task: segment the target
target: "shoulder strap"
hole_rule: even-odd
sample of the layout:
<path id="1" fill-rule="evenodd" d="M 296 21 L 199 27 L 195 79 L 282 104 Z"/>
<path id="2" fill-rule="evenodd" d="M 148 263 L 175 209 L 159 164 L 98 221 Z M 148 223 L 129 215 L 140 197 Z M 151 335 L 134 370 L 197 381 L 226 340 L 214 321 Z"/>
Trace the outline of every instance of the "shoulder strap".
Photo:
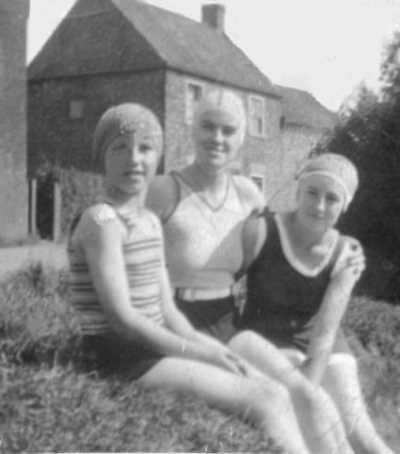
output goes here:
<path id="1" fill-rule="evenodd" d="M 85 210 L 83 209 L 84 210 L 81 209 L 74 215 L 72 220 L 69 226 L 69 235 L 72 235 L 80 221 Z M 113 205 L 106 199 L 105 199 L 100 202 L 99 202 L 94 205 L 99 205 L 103 204 L 108 206 L 109 207 L 114 211 L 115 211 Z M 118 214 L 117 211 L 116 214 Z"/>
<path id="2" fill-rule="evenodd" d="M 75 214 L 70 224 L 69 229 L 69 235 L 71 236 L 74 232 L 80 220 L 82 215 L 82 211 L 79 211 L 79 212 Z"/>
<path id="3" fill-rule="evenodd" d="M 246 207 L 246 201 L 243 192 L 240 188 L 240 186 L 237 181 L 236 175 L 234 175 L 230 174 L 228 177 L 232 183 L 232 185 L 234 188 L 242 208 L 243 209 L 247 208 Z"/>
<path id="4" fill-rule="evenodd" d="M 241 175 L 230 174 L 230 179 L 235 190 L 240 203 L 243 209 L 246 210 L 249 208 L 249 197 L 246 197 L 246 190 L 249 194 L 251 186 L 254 186 L 255 193 L 254 196 L 256 196 L 257 191 L 259 199 L 257 202 L 258 207 L 252 209 L 262 211 L 265 207 L 265 199 L 263 194 L 249 178 Z M 245 185 L 249 185 L 249 190 L 244 189 L 240 182 L 241 179 L 245 179 L 243 181 Z"/>
<path id="5" fill-rule="evenodd" d="M 270 215 L 268 208 L 264 208 L 266 209 L 261 213 L 253 211 L 244 223 L 242 234 L 243 260 L 242 266 L 238 274 L 238 278 L 245 274 L 251 265 L 256 259 L 260 252 L 264 244 L 266 239 Z"/>
<path id="6" fill-rule="evenodd" d="M 167 223 L 175 211 L 180 202 L 182 197 L 180 181 L 181 177 L 180 175 L 177 171 L 173 170 L 169 173 L 169 176 L 173 182 L 174 184 L 174 197 L 173 204 L 171 204 L 171 208 L 169 212 L 165 215 L 163 219 L 161 220 L 163 224 Z"/>

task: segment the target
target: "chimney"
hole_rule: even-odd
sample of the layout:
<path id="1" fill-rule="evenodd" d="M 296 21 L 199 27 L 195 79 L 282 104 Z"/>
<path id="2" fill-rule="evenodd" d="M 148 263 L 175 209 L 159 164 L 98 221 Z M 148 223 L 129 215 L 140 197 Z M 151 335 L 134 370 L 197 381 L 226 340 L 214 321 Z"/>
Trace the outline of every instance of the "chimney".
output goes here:
<path id="1" fill-rule="evenodd" d="M 212 28 L 221 33 L 224 33 L 225 6 L 221 4 L 212 3 L 210 4 L 206 4 L 202 6 L 202 22 Z"/>

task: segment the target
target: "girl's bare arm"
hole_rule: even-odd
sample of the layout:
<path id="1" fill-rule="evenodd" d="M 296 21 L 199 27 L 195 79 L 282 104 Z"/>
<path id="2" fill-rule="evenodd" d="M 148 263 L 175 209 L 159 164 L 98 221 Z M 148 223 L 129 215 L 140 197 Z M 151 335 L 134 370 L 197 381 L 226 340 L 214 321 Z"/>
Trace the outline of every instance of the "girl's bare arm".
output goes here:
<path id="1" fill-rule="evenodd" d="M 112 328 L 119 335 L 129 341 L 140 344 L 162 355 L 173 356 L 202 361 L 222 367 L 235 373 L 239 373 L 237 366 L 226 357 L 224 349 L 211 349 L 199 342 L 184 337 L 180 334 L 155 323 L 150 319 L 142 315 L 131 305 L 127 278 L 122 250 L 122 240 L 124 233 L 124 227 L 116 217 L 99 223 L 95 213 L 89 211 L 84 214 L 85 230 L 81 240 L 88 262 L 90 272 L 97 295 Z"/>
<path id="2" fill-rule="evenodd" d="M 365 267 L 365 258 L 361 247 L 357 241 L 347 238 L 339 257 L 329 284 L 324 296 L 320 309 L 317 314 L 313 325 L 310 345 L 308 347 L 306 363 L 302 366 L 302 370 L 309 379 L 315 383 L 319 383 L 324 375 L 340 324 L 347 307 L 354 286 L 361 275 Z"/>

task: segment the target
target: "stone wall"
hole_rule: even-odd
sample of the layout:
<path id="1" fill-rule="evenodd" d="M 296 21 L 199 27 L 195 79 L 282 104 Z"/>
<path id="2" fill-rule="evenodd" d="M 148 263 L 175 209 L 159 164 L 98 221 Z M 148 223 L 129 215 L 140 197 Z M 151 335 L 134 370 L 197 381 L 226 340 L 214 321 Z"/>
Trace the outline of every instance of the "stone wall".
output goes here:
<path id="1" fill-rule="evenodd" d="M 134 74 L 123 74 L 116 76 L 103 76 L 33 81 L 29 82 L 28 109 L 29 124 L 28 135 L 29 146 L 28 153 L 28 169 L 30 178 L 41 178 L 49 174 L 54 175 L 54 179 L 60 181 L 61 191 L 61 233 L 65 234 L 73 217 L 93 200 L 101 187 L 101 169 L 95 167 L 92 149 L 92 135 L 96 124 L 101 115 L 108 107 L 124 102 L 138 102 L 150 108 L 162 122 L 164 107 L 163 84 L 164 76 L 162 71 Z M 71 113 L 71 102 L 75 103 L 73 108 Z"/>
<path id="2" fill-rule="evenodd" d="M 100 169 L 95 168 L 91 147 L 92 135 L 97 120 L 107 107 L 123 102 L 140 102 L 154 111 L 160 120 L 165 132 L 164 159 L 160 171 L 166 171 L 184 166 L 193 159 L 194 148 L 191 137 L 191 127 L 186 118 L 186 86 L 189 81 L 201 84 L 204 93 L 219 86 L 214 83 L 171 71 L 160 71 L 142 73 L 57 79 L 30 82 L 28 104 L 29 126 L 29 177 L 38 179 L 50 173 L 60 182 L 61 196 L 61 231 L 65 234 L 73 217 L 92 200 L 101 187 Z M 247 132 L 244 143 L 233 165 L 233 169 L 250 177 L 262 185 L 266 199 L 274 209 L 287 208 L 293 201 L 293 176 L 299 164 L 309 153 L 321 136 L 321 132 L 292 126 L 281 127 L 282 106 L 279 98 L 264 95 L 266 124 L 266 137 L 254 137 Z M 242 98 L 247 114 L 249 106 L 249 96 L 251 92 L 235 91 Z M 71 101 L 74 105 L 71 113 Z"/>
<path id="3" fill-rule="evenodd" d="M 73 167 L 85 171 L 97 171 L 93 168 L 92 141 L 92 135 L 96 124 L 101 115 L 108 107 L 124 102 L 138 102 L 150 108 L 158 117 L 162 121 L 164 109 L 163 84 L 164 78 L 162 70 L 144 73 L 96 76 L 35 81 L 30 81 L 28 96 L 28 110 L 29 126 L 28 133 L 29 153 L 28 168 L 30 176 L 35 176 L 44 172 L 49 168 L 66 168 Z M 75 104 L 74 111 L 71 118 L 71 102 Z"/>
<path id="4" fill-rule="evenodd" d="M 279 98 L 264 96 L 266 124 L 266 137 L 254 137 L 247 132 L 244 143 L 233 166 L 234 170 L 249 176 L 257 176 L 262 174 L 264 178 L 264 190 L 266 197 L 273 192 L 279 182 L 277 178 L 280 174 L 284 152 L 283 152 L 280 128 L 281 106 Z M 220 86 L 211 82 L 168 71 L 166 82 L 165 129 L 165 170 L 182 167 L 193 159 L 194 148 L 191 137 L 191 125 L 187 124 L 185 112 L 185 93 L 187 81 L 202 84 L 204 93 Z M 246 91 L 232 90 L 240 96 L 248 115 L 249 95 L 254 94 Z"/>
<path id="5" fill-rule="evenodd" d="M 0 239 L 6 242 L 24 238 L 28 235 L 28 187 L 26 177 L 26 71 L 25 67 L 26 51 L 26 24 L 29 8 L 29 0 L 24 1 L 18 0 L 0 0 Z"/>
<path id="6" fill-rule="evenodd" d="M 282 148 L 284 152 L 280 161 L 280 166 L 279 173 L 276 177 L 276 188 L 269 200 L 269 204 L 272 210 L 286 210 L 292 208 L 295 202 L 296 186 L 295 175 L 304 161 L 310 154 L 323 136 L 323 132 L 306 127 L 288 125 L 282 129 L 281 136 Z"/>

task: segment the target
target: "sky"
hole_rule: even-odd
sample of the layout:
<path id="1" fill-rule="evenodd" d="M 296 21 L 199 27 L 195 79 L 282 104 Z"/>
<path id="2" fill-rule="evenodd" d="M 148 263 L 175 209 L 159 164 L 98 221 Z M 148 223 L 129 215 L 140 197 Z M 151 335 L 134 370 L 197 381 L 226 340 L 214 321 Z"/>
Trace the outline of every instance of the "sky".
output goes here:
<path id="1" fill-rule="evenodd" d="M 383 49 L 395 30 L 400 30 L 400 0 L 215 0 L 226 6 L 225 27 L 226 32 L 236 45 L 241 48 L 258 67 L 272 82 L 310 91 L 323 104 L 330 109 L 336 111 L 344 101 L 362 81 L 373 90 L 379 87 L 378 78 Z M 71 7 L 76 0 L 31 0 L 30 16 L 28 22 L 28 63 L 33 58 Z M 147 0 L 147 2 L 197 20 L 201 18 L 201 6 L 208 0 Z"/>

